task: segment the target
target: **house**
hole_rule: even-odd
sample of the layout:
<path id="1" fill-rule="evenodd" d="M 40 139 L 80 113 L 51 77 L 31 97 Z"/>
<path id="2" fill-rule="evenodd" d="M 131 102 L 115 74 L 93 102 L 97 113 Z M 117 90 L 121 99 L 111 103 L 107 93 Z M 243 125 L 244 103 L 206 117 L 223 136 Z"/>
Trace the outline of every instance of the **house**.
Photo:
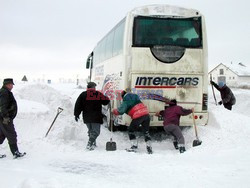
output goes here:
<path id="1" fill-rule="evenodd" d="M 209 79 L 210 81 L 210 75 L 212 75 L 212 80 L 217 83 L 220 81 L 224 81 L 227 85 L 231 86 L 235 86 L 235 87 L 243 85 L 250 85 L 250 68 L 245 65 L 242 63 L 235 64 L 231 62 L 230 64 L 223 64 L 221 63 L 214 68 L 208 73 Z"/>

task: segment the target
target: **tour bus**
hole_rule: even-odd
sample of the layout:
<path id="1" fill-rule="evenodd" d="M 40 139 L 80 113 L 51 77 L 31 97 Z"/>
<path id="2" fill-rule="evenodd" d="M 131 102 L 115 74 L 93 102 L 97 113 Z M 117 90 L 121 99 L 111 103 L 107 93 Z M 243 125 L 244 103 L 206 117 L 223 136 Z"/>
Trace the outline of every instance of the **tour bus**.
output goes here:
<path id="1" fill-rule="evenodd" d="M 207 42 L 204 16 L 197 10 L 165 5 L 152 5 L 135 8 L 131 11 L 112 29 L 99 41 L 94 49 L 87 58 L 86 68 L 90 70 L 90 80 L 97 83 L 97 88 L 107 94 L 106 92 L 112 90 L 115 97 L 110 97 L 112 101 L 109 106 L 106 112 L 109 127 L 113 123 L 110 119 L 112 109 L 120 106 L 122 100 L 119 96 L 119 91 L 129 88 L 130 91 L 140 95 L 144 104 L 148 107 L 151 120 L 150 126 L 163 126 L 163 121 L 161 117 L 154 116 L 155 113 L 168 107 L 166 103 L 149 96 L 161 96 L 170 99 L 176 99 L 179 105 L 189 109 L 194 107 L 195 111 L 195 117 L 197 125 L 206 125 L 208 121 L 208 108 L 207 104 L 208 96 L 208 84 L 207 75 L 208 71 L 207 54 Z M 114 125 L 124 125 L 128 126 L 131 120 L 126 114 L 115 118 Z M 181 117 L 180 126 L 190 126 L 193 124 L 192 115 Z"/>

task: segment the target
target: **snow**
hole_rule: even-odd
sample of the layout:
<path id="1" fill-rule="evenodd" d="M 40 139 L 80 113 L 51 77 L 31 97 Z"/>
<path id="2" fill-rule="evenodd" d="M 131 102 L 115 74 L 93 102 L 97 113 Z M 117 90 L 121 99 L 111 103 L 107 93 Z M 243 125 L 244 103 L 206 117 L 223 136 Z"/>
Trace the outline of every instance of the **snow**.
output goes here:
<path id="1" fill-rule="evenodd" d="M 176 6 L 164 5 L 148 5 L 146 6 L 138 7 L 132 10 L 131 13 L 135 15 L 158 15 L 165 16 L 167 13 L 167 15 L 176 16 L 181 16 L 188 17 L 197 16 L 197 11 L 199 14 L 199 11 L 192 9 L 188 9 Z"/>
<path id="2" fill-rule="evenodd" d="M 74 122 L 73 111 L 74 102 L 83 89 L 78 89 L 75 85 L 69 84 L 48 85 L 36 84 L 16 84 L 13 92 L 17 100 L 20 110 L 15 121 L 20 151 L 26 151 L 27 155 L 23 159 L 13 160 L 6 141 L 0 147 L 0 153 L 6 153 L 7 157 L 0 160 L 0 176 L 1 188 L 61 188 L 106 187 L 110 188 L 117 187 L 129 188 L 138 187 L 197 187 L 244 187 L 249 187 L 250 181 L 249 177 L 250 173 L 250 149 L 248 145 L 250 141 L 250 129 L 249 125 L 250 117 L 250 104 L 249 100 L 250 90 L 232 89 L 236 96 L 237 102 L 232 111 L 225 110 L 222 106 L 215 106 L 212 94 L 209 95 L 209 108 L 210 116 L 208 126 L 198 126 L 199 136 L 203 142 L 201 146 L 192 148 L 192 142 L 195 138 L 193 128 L 187 128 L 183 130 L 186 141 L 187 152 L 181 154 L 173 148 L 170 138 L 163 135 L 162 140 L 154 138 L 153 145 L 154 155 L 146 155 L 144 139 L 139 137 L 139 153 L 129 153 L 123 150 L 129 146 L 127 133 L 117 132 L 113 133 L 113 139 L 117 144 L 117 151 L 111 152 L 105 151 L 105 144 L 110 138 L 110 132 L 103 126 L 97 142 L 98 148 L 93 151 L 86 151 L 85 147 L 87 143 L 87 130 L 83 122 Z M 54 118 L 58 107 L 65 109 L 59 116 L 47 138 L 44 138 L 45 134 Z M 217 100 L 221 99 L 218 92 L 216 92 Z"/>
<path id="3" fill-rule="evenodd" d="M 19 103 L 18 105 L 19 107 L 18 112 L 21 113 L 45 113 L 49 111 L 49 108 L 47 106 L 37 102 L 23 99 L 21 99 L 17 102 Z"/>

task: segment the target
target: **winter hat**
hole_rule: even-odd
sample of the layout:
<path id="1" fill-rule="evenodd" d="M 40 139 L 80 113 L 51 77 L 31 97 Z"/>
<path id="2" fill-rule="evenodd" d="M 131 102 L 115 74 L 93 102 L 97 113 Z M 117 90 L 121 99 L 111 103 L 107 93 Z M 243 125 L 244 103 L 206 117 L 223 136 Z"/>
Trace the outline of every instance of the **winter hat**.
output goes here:
<path id="1" fill-rule="evenodd" d="M 126 94 L 127 93 L 124 89 L 121 93 L 121 97 L 123 98 Z"/>
<path id="2" fill-rule="evenodd" d="M 12 78 L 6 78 L 5 80 L 4 78 L 3 85 L 9 84 L 11 84 L 15 85 Z"/>
<path id="3" fill-rule="evenodd" d="M 131 91 L 131 89 L 129 88 L 127 88 L 121 92 L 121 96 L 122 98 L 127 94 L 125 93 L 130 93 Z"/>
<path id="4" fill-rule="evenodd" d="M 223 81 L 219 81 L 218 85 L 220 88 L 224 87 L 225 83 Z"/>
<path id="5" fill-rule="evenodd" d="M 96 87 L 96 83 L 92 82 L 89 82 L 87 86 L 87 88 L 95 88 Z"/>
<path id="6" fill-rule="evenodd" d="M 174 99 L 170 101 L 169 105 L 172 106 L 176 106 L 177 104 L 177 103 L 176 99 Z"/>

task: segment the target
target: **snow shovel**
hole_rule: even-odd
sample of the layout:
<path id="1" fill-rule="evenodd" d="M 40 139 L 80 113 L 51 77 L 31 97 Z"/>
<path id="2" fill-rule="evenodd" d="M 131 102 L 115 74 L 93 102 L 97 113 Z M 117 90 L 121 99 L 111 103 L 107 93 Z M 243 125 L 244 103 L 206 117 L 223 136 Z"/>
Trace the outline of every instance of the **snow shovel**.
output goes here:
<path id="1" fill-rule="evenodd" d="M 110 113 L 111 121 L 110 119 L 111 127 L 110 125 L 111 129 L 111 136 L 110 141 L 106 143 L 106 151 L 115 151 L 117 149 L 116 144 L 117 143 L 112 140 L 113 132 L 113 116 L 112 111 L 110 111 L 111 115 Z"/>
<path id="2" fill-rule="evenodd" d="M 58 116 L 63 110 L 62 108 L 58 107 L 56 116 L 55 117 L 53 121 L 46 134 L 45 137 L 47 137 L 47 135 L 48 135 L 50 131 Z"/>
<path id="3" fill-rule="evenodd" d="M 193 110 L 192 109 L 192 114 L 193 124 L 195 132 L 196 139 L 193 141 L 193 147 L 195 147 L 201 145 L 202 141 L 200 139 L 199 141 L 198 135 L 197 126 L 196 125 L 195 118 Z"/>

